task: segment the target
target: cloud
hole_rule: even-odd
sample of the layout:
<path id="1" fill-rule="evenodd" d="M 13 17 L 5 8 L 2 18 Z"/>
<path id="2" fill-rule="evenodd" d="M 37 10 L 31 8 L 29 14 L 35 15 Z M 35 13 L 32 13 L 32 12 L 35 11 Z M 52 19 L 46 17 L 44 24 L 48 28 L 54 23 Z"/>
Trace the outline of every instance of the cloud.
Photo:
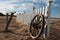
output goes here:
<path id="1" fill-rule="evenodd" d="M 22 4 L 14 6 L 14 9 L 16 9 L 16 11 L 26 11 L 27 9 L 27 11 L 31 9 L 32 9 L 33 5 L 34 7 L 33 3 L 22 3 Z"/>
<path id="2" fill-rule="evenodd" d="M 54 3 L 53 1 L 52 6 L 56 7 L 60 7 L 60 1 L 56 0 L 54 0 Z"/>
<path id="3" fill-rule="evenodd" d="M 28 3 L 16 4 L 11 4 L 14 2 L 19 2 L 16 0 L 8 0 L 4 2 L 0 2 L 0 12 L 6 13 L 7 12 L 15 11 L 19 11 L 29 9 L 33 7 L 34 6 L 33 3 Z M 20 1 L 22 0 L 18 0 Z M 26 1 L 27 1 L 28 0 L 26 0 Z"/>
<path id="4" fill-rule="evenodd" d="M 53 4 L 54 7 L 60 7 L 60 4 Z"/>
<path id="5" fill-rule="evenodd" d="M 30 0 L 6 0 L 1 2 L 10 3 L 19 3 L 28 1 L 32 1 Z M 2 0 L 0 0 L 0 1 L 1 1 Z"/>
<path id="6" fill-rule="evenodd" d="M 47 1 L 45 0 L 32 0 L 32 2 L 44 3 Z"/>
<path id="7" fill-rule="evenodd" d="M 23 2 L 23 1 L 26 2 L 26 1 L 37 2 L 37 3 L 41 3 L 42 2 L 45 3 L 46 0 L 6 0 L 4 1 L 4 0 L 1 1 L 1 0 L 0 0 L 1 2 L 0 2 L 0 12 L 9 12 L 9 11 L 21 11 L 22 10 L 23 11 L 23 10 L 28 10 L 29 9 L 30 10 L 33 6 L 36 6 L 33 3 L 30 3 L 30 2 L 29 3 L 20 3 L 20 2 Z M 52 4 L 56 6 L 60 6 L 56 4 Z M 14 2 L 19 4 L 13 4 Z M 54 1 L 55 1 L 55 0 Z M 18 2 L 19 2 L 19 3 Z"/>
<path id="8" fill-rule="evenodd" d="M 12 4 L 0 3 L 0 12 L 3 12 L 4 13 L 12 10 L 13 11 L 14 9 L 14 5 Z"/>
<path id="9" fill-rule="evenodd" d="M 42 3 L 46 3 L 45 4 L 50 0 L 32 0 L 32 2 Z M 53 1 L 53 3 L 57 0 L 51 0 L 49 1 Z"/>

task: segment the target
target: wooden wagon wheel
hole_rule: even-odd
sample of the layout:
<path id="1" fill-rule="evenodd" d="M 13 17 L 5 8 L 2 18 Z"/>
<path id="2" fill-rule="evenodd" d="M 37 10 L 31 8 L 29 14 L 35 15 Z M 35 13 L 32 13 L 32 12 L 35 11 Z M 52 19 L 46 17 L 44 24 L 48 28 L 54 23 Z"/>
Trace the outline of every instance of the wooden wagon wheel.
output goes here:
<path id="1" fill-rule="evenodd" d="M 44 24 L 44 16 L 42 15 L 38 15 L 34 16 L 34 17 L 31 22 L 30 27 L 30 36 L 35 39 L 36 38 L 38 38 L 41 34 L 43 32 Z"/>

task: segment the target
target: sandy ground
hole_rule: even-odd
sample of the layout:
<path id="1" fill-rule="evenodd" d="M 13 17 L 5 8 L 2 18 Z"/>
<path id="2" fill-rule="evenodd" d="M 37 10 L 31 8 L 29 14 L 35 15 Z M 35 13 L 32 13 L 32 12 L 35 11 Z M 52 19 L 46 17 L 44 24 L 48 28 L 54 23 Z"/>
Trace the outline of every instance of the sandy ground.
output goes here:
<path id="1" fill-rule="evenodd" d="M 9 26 L 8 30 L 10 30 L 10 32 L 4 32 L 6 26 L 7 20 L 6 22 L 6 17 L 0 17 L 0 40 L 33 40 L 35 39 L 32 39 L 29 35 L 29 28 L 26 24 L 25 26 L 23 23 L 18 24 L 20 23 L 16 22 L 16 17 L 14 17 Z M 57 21 L 53 20 L 54 21 L 50 21 L 52 22 L 51 25 L 50 31 L 50 35 L 49 39 L 46 40 L 60 40 L 60 20 Z M 42 39 L 39 37 L 39 38 L 35 40 L 45 40 L 46 39 Z"/>

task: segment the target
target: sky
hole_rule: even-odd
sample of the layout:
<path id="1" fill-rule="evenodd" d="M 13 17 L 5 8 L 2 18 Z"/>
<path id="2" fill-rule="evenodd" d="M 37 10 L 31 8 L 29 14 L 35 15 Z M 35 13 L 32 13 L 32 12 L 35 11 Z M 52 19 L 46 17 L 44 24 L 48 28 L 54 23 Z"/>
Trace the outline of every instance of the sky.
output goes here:
<path id="1" fill-rule="evenodd" d="M 40 7 L 46 6 L 46 1 L 48 0 L 0 0 L 0 12 L 3 12 L 1 13 L 6 14 L 8 12 L 12 12 L 16 11 L 18 13 L 26 11 L 24 12 L 30 12 L 32 9 L 32 7 L 35 7 L 36 9 Z M 60 0 L 53 0 L 53 2 L 51 8 L 51 17 L 55 17 L 60 18 Z"/>

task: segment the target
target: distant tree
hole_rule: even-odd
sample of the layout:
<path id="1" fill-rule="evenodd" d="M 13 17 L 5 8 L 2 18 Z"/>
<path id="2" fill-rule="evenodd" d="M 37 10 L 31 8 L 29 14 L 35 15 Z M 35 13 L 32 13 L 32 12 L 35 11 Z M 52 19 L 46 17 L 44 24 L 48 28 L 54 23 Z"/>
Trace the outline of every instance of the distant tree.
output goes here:
<path id="1" fill-rule="evenodd" d="M 6 16 L 4 14 L 0 12 L 0 16 Z"/>

